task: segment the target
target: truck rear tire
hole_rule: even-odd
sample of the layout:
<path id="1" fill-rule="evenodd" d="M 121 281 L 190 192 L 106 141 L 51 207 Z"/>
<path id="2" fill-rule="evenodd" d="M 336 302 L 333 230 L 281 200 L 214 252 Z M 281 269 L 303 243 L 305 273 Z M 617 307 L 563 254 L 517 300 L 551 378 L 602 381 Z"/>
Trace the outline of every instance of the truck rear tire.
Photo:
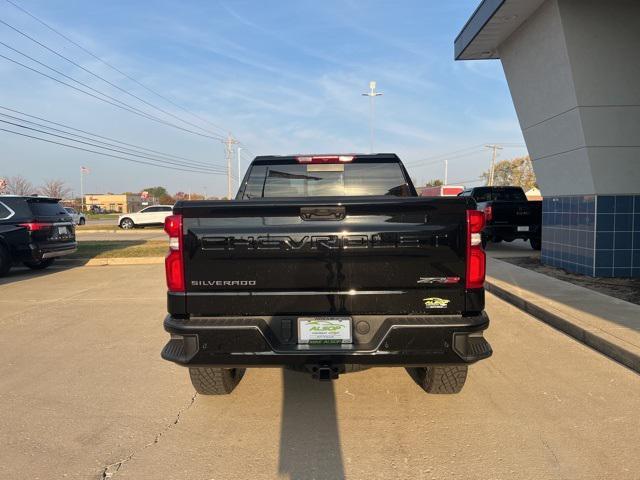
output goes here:
<path id="1" fill-rule="evenodd" d="M 446 366 L 435 365 L 424 367 L 413 367 L 405 369 L 416 383 L 427 393 L 440 394 L 452 394 L 459 393 L 462 389 L 466 381 L 468 366 L 464 365 L 460 366 Z"/>
<path id="2" fill-rule="evenodd" d="M 531 248 L 535 250 L 541 250 L 541 239 L 537 237 L 532 237 L 528 240 L 530 241 Z"/>
<path id="3" fill-rule="evenodd" d="M 197 393 L 204 395 L 223 395 L 230 394 L 238 384 L 244 375 L 246 369 L 242 368 L 235 368 L 231 369 L 206 367 L 190 367 L 189 371 L 191 382 Z"/>

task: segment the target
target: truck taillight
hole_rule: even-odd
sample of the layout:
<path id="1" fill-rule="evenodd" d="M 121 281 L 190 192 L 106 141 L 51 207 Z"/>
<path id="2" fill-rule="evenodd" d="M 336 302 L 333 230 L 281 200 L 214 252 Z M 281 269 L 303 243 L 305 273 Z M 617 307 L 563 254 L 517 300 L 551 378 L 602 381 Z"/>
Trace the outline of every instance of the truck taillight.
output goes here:
<path id="1" fill-rule="evenodd" d="M 166 279 L 168 290 L 172 292 L 185 292 L 183 251 L 182 215 L 171 215 L 165 218 L 164 230 L 169 236 L 169 252 L 165 259 L 165 265 Z"/>
<path id="2" fill-rule="evenodd" d="M 486 256 L 481 244 L 481 233 L 485 224 L 485 214 L 477 210 L 467 210 L 467 245 L 466 282 L 466 289 L 482 288 L 484 284 L 486 269 Z"/>
<path id="3" fill-rule="evenodd" d="M 352 162 L 354 158 L 354 155 L 325 155 L 323 156 L 300 156 L 296 158 L 299 163 L 322 164 L 330 164 L 345 163 Z"/>
<path id="4" fill-rule="evenodd" d="M 484 210 L 485 222 L 488 222 L 492 220 L 493 218 L 492 207 L 491 205 L 487 205 Z"/>

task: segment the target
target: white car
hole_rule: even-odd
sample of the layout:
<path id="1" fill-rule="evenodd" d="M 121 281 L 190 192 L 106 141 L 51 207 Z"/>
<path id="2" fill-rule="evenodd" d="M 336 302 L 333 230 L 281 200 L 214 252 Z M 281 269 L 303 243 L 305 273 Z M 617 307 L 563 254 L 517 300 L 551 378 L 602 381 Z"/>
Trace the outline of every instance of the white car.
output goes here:
<path id="1" fill-rule="evenodd" d="M 118 221 L 119 228 L 130 229 L 140 226 L 141 227 L 153 225 L 160 225 L 164 224 L 165 218 L 172 214 L 173 207 L 168 205 L 154 205 L 145 208 L 138 212 L 125 214 L 119 216 Z"/>
<path id="2" fill-rule="evenodd" d="M 86 222 L 86 216 L 82 213 L 77 211 L 73 208 L 69 207 L 64 207 L 65 211 L 72 217 L 74 224 L 79 225 L 84 225 Z"/>

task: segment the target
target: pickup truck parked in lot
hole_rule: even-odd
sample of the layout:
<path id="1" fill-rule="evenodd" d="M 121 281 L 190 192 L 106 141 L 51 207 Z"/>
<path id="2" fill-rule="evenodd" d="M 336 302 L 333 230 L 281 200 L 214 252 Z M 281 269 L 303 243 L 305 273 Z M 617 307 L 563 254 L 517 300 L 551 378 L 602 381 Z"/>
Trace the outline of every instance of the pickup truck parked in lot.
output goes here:
<path id="1" fill-rule="evenodd" d="M 468 364 L 491 356 L 492 350 L 482 333 L 490 324 L 484 308 L 485 255 L 479 240 L 485 216 L 475 209 L 475 200 L 463 197 L 435 198 L 418 197 L 405 168 L 395 154 L 360 155 L 264 156 L 253 159 L 235 201 L 179 201 L 164 224 L 171 241 L 166 263 L 169 313 L 163 324 L 171 338 L 162 351 L 163 358 L 188 367 L 194 389 L 203 394 L 230 394 L 248 367 L 283 367 L 305 372 L 322 381 L 337 378 L 339 374 L 375 366 L 403 366 L 424 390 L 431 393 L 459 393 L 466 379 Z"/>
<path id="2" fill-rule="evenodd" d="M 72 220 L 68 213 L 57 199 L 45 197 L 25 196 L 8 196 L 0 196 L 0 276 L 5 275 L 10 269 L 13 264 L 20 262 L 32 269 L 44 269 L 53 263 L 55 258 L 75 252 L 77 248 L 75 237 L 75 228 Z"/>
<path id="3" fill-rule="evenodd" d="M 482 235 L 483 246 L 488 241 L 496 242 L 505 241 L 510 242 L 516 239 L 523 239 L 529 241 L 533 249 L 540 250 L 541 244 L 542 201 L 529 201 L 521 187 L 511 186 L 485 186 L 466 189 L 458 195 L 462 197 L 471 197 L 476 201 L 478 209 L 485 213 L 485 225 Z"/>

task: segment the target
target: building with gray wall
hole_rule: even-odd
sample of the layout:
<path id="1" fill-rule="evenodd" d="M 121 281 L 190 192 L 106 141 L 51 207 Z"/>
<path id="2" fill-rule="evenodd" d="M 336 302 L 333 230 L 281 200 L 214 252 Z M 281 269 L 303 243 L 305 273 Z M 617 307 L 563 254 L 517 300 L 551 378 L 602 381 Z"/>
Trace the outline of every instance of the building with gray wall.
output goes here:
<path id="1" fill-rule="evenodd" d="M 455 39 L 455 60 L 500 59 L 544 200 L 543 213 L 542 262 L 574 272 L 596 276 L 640 277 L 640 0 L 484 0 Z"/>

